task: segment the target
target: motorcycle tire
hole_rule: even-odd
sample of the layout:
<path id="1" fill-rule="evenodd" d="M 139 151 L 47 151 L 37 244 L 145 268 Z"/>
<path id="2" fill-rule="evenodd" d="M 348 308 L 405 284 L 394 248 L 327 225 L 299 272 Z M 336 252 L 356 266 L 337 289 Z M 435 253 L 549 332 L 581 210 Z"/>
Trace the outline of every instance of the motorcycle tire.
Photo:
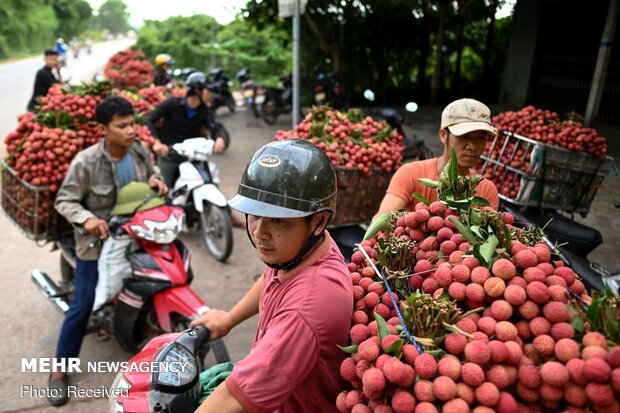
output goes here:
<path id="1" fill-rule="evenodd" d="M 267 96 L 261 107 L 261 114 L 263 119 L 267 124 L 271 125 L 275 124 L 279 115 L 279 110 L 276 101 L 268 96 Z"/>
<path id="2" fill-rule="evenodd" d="M 230 94 L 228 94 L 225 98 L 225 103 L 230 113 L 234 113 L 236 109 L 236 103 L 232 95 Z"/>
<path id="3" fill-rule="evenodd" d="M 225 262 L 232 252 L 233 238 L 232 224 L 229 211 L 224 207 L 218 207 L 205 202 L 203 206 L 203 212 L 200 216 L 201 222 L 201 230 L 203 234 L 203 239 L 210 254 L 217 260 L 221 262 Z"/>

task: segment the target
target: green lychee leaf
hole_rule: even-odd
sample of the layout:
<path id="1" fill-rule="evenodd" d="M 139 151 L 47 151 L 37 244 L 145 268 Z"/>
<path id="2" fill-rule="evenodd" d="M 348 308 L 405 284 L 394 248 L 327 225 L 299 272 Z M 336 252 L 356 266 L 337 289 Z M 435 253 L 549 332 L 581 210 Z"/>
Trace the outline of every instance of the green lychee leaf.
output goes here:
<path id="1" fill-rule="evenodd" d="M 470 244 L 470 245 L 474 245 L 476 244 L 476 240 L 474 236 L 470 230 L 457 219 L 453 216 L 449 216 L 449 221 L 454 225 Z"/>
<path id="2" fill-rule="evenodd" d="M 388 335 L 389 335 L 389 331 L 387 323 L 385 320 L 379 313 L 375 312 L 374 315 L 375 319 L 377 323 L 378 330 L 380 341 L 384 340 L 382 339 Z"/>
<path id="3" fill-rule="evenodd" d="M 490 204 L 487 199 L 481 197 L 475 196 L 471 199 L 471 206 L 489 206 Z"/>
<path id="4" fill-rule="evenodd" d="M 498 244 L 498 238 L 493 234 L 488 237 L 488 238 L 480 247 L 480 253 L 483 258 L 485 262 L 490 263 L 495 253 L 495 250 Z"/>
<path id="5" fill-rule="evenodd" d="M 392 355 L 396 357 L 400 357 L 402 349 L 402 347 L 404 344 L 404 340 L 400 339 L 391 344 L 386 350 L 386 353 Z"/>
<path id="6" fill-rule="evenodd" d="M 433 188 L 439 188 L 439 182 L 426 178 L 418 178 L 418 181 L 425 186 Z"/>
<path id="7" fill-rule="evenodd" d="M 583 328 L 584 322 L 582 318 L 578 317 L 573 317 L 571 321 L 571 324 L 575 331 L 580 334 L 583 333 Z"/>
<path id="8" fill-rule="evenodd" d="M 417 199 L 424 204 L 428 206 L 430 206 L 431 202 L 421 194 L 416 192 L 415 191 L 412 195 L 413 197 Z"/>
<path id="9" fill-rule="evenodd" d="M 356 344 L 348 346 L 339 346 L 338 344 L 338 348 L 340 349 L 344 352 L 350 354 L 357 352 L 358 348 L 358 345 Z"/>

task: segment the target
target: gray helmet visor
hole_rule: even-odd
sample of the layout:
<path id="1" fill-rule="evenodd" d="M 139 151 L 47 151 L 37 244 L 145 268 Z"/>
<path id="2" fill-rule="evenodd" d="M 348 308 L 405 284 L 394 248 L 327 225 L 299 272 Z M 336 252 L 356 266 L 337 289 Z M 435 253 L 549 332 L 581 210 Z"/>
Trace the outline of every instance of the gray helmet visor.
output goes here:
<path id="1" fill-rule="evenodd" d="M 237 194 L 228 201 L 230 207 L 242 213 L 255 216 L 274 218 L 301 218 L 315 213 L 317 211 L 310 212 L 306 212 L 279 206 L 274 205 L 266 202 L 253 199 Z"/>

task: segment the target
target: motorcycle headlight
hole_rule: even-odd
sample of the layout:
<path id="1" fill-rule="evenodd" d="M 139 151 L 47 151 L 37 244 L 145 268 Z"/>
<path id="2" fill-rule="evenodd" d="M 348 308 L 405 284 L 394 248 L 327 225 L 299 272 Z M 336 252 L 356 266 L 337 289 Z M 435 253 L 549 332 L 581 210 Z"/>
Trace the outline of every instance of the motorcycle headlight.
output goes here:
<path id="1" fill-rule="evenodd" d="M 182 392 L 195 384 L 198 378 L 198 372 L 199 368 L 194 355 L 185 347 L 178 343 L 173 343 L 164 350 L 157 358 L 160 368 L 159 372 L 154 373 L 153 382 L 156 386 L 168 392 Z"/>
<path id="2" fill-rule="evenodd" d="M 122 394 L 128 394 L 129 389 L 131 385 L 125 378 L 123 372 L 119 371 L 110 389 L 108 405 L 109 406 L 108 413 L 124 413 L 124 408 L 122 403 L 118 402 L 118 396 Z"/>
<path id="3" fill-rule="evenodd" d="M 183 227 L 184 216 L 181 216 L 178 220 L 174 215 L 170 215 L 167 221 L 163 222 L 159 222 L 147 220 L 144 221 L 144 227 L 139 225 L 133 225 L 129 228 L 139 237 L 159 244 L 169 244 L 175 240 Z"/>

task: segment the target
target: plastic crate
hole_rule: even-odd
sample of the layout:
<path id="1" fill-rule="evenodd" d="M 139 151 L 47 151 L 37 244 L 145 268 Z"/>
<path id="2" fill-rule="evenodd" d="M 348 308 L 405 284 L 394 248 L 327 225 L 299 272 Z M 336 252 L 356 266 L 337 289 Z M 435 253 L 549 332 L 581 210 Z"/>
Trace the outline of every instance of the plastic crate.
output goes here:
<path id="1" fill-rule="evenodd" d="M 329 226 L 339 226 L 359 224 L 369 222 L 378 210 L 390 181 L 392 174 L 380 168 L 373 168 L 371 176 L 367 176 L 357 169 L 348 170 L 342 166 L 338 166 L 336 169 L 338 191 L 336 205 L 336 213 Z"/>
<path id="2" fill-rule="evenodd" d="M 29 238 L 36 241 L 50 241 L 61 234 L 71 230 L 70 224 L 53 209 L 54 195 L 47 186 L 35 186 L 18 177 L 15 171 L 3 161 L 2 166 L 2 210 L 9 220 L 15 225 Z"/>
<path id="3" fill-rule="evenodd" d="M 546 144 L 515 134 L 506 132 L 489 141 L 479 169 L 480 174 L 491 180 L 497 185 L 500 197 L 520 206 L 536 206 L 572 212 L 587 213 L 597 191 L 601 186 L 605 176 L 609 175 L 614 165 L 614 159 L 610 157 L 600 159 L 585 153 L 574 152 L 566 149 Z"/>

